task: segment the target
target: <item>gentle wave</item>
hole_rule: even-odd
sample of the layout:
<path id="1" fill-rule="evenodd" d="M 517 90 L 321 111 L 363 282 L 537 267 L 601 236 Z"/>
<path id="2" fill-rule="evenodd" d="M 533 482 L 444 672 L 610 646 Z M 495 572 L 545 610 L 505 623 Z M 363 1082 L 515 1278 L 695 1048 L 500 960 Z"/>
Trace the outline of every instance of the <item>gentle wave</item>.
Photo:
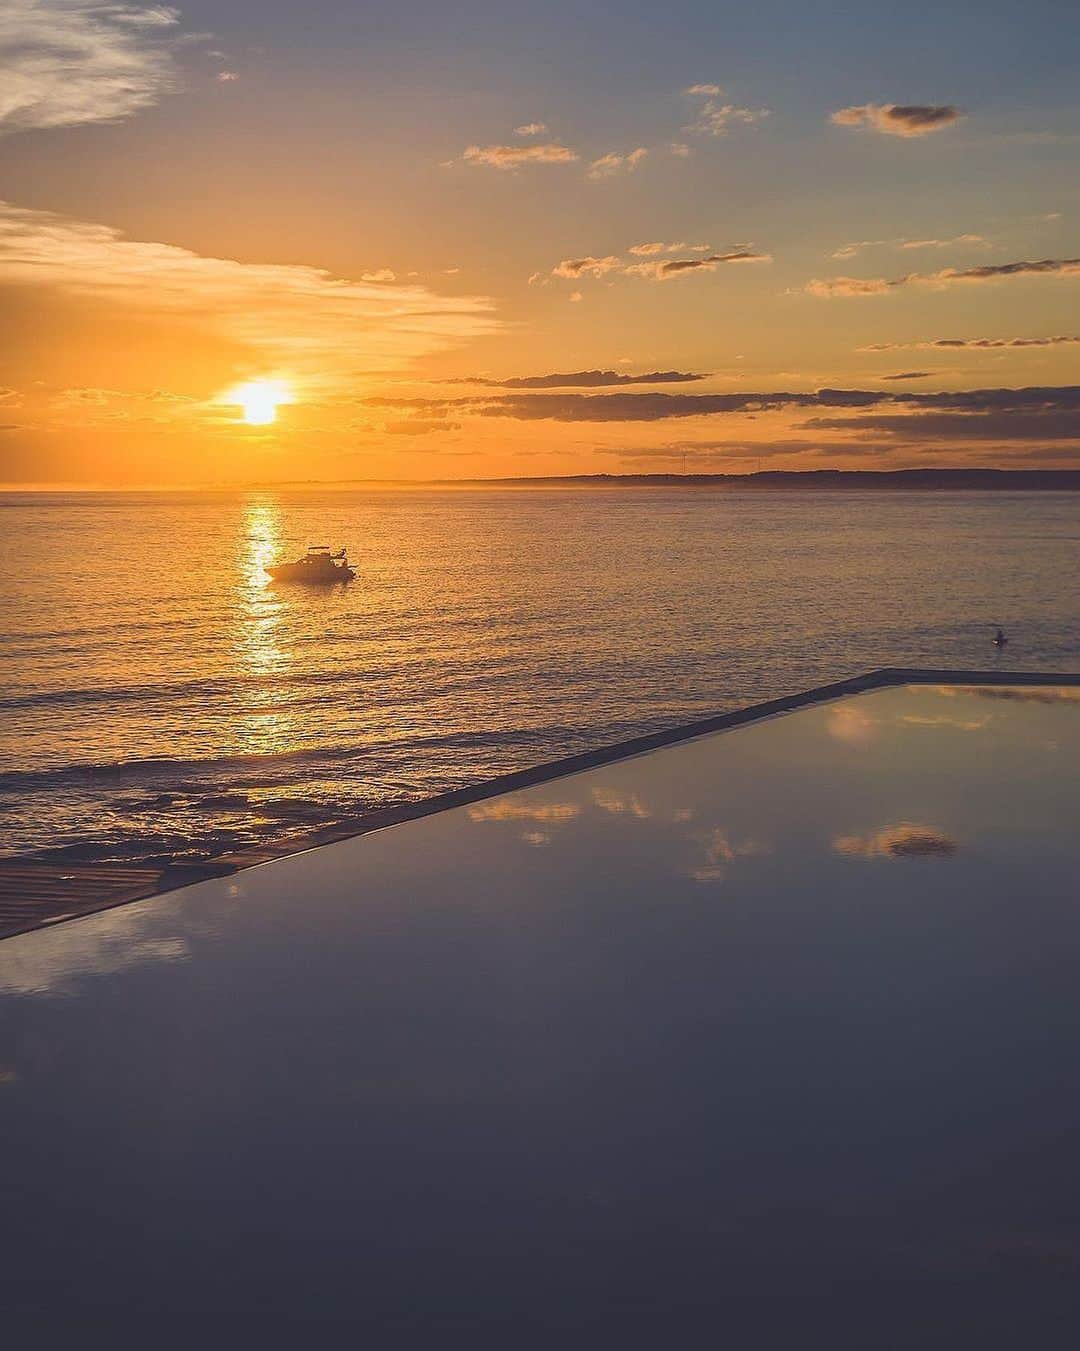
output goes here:
<path id="1" fill-rule="evenodd" d="M 575 729 L 567 727 L 547 727 L 541 730 L 527 729 L 434 733 L 408 736 L 405 748 L 400 740 L 372 741 L 360 746 L 325 746 L 266 753 L 202 758 L 162 757 L 100 763 L 81 763 L 27 771 L 0 771 L 0 793 L 14 793 L 107 781 L 112 783 L 153 781 L 168 782 L 175 778 L 193 775 L 216 782 L 243 783 L 234 777 L 246 771 L 260 771 L 255 783 L 280 779 L 282 772 L 291 768 L 318 765 L 340 772 L 340 767 L 388 752 L 400 755 L 404 748 L 413 753 L 453 750 L 563 745 L 575 736 Z M 613 741 L 642 729 L 643 724 L 619 724 L 611 728 Z"/>
<path id="2" fill-rule="evenodd" d="M 249 843 L 282 838 L 322 820 L 355 821 L 384 806 L 884 665 L 979 667 L 1001 658 L 988 645 L 990 623 L 1010 631 L 1009 666 L 1065 670 L 1080 664 L 1080 599 L 1075 497 L 1046 494 L 763 494 L 753 498 L 686 490 L 646 492 L 156 494 L 5 499 L 0 558 L 6 577 L 0 690 L 0 852 L 60 857 L 153 859 L 208 858 Z M 261 584 L 262 563 L 300 550 L 316 538 L 350 544 L 362 561 L 359 581 L 325 594 Z M 76 574 L 60 575 L 45 560 L 69 553 L 76 530 L 85 547 Z"/>

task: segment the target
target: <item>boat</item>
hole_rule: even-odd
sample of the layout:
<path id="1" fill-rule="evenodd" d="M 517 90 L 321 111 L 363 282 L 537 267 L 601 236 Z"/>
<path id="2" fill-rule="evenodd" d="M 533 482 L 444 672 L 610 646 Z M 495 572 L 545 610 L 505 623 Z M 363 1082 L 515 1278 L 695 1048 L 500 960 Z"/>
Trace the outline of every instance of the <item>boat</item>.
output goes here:
<path id="1" fill-rule="evenodd" d="M 328 545 L 310 546 L 305 555 L 298 560 L 266 566 L 265 570 L 273 580 L 317 584 L 332 584 L 352 580 L 356 574 L 354 569 L 350 566 L 345 548 L 333 553 Z"/>

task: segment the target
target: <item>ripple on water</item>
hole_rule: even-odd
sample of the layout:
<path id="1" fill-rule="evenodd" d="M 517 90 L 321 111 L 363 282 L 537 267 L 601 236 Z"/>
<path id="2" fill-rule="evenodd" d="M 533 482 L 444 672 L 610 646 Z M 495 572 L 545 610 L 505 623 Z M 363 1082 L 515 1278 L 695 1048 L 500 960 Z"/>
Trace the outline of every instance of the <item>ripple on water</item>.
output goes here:
<path id="1" fill-rule="evenodd" d="M 1068 670 L 1080 657 L 1076 498 L 1068 494 L 803 492 L 758 495 L 666 489 L 597 491 L 94 495 L 7 500 L 0 563 L 10 581 L 0 642 L 0 810 L 4 850 L 86 858 L 201 859 L 330 820 L 353 820 L 379 808 L 882 665 L 994 666 L 988 624 L 1010 630 L 1009 667 Z M 358 582 L 323 594 L 267 587 L 260 563 L 304 548 L 316 539 L 346 542 L 361 562 Z M 47 565 L 77 537 L 81 567 L 70 576 Z"/>

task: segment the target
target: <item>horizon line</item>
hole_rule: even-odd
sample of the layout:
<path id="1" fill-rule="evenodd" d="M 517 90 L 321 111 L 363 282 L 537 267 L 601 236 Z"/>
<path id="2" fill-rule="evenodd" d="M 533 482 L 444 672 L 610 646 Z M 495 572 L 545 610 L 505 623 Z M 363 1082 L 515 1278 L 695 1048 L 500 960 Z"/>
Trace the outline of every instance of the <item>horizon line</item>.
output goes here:
<path id="1" fill-rule="evenodd" d="M 846 469 L 760 470 L 743 473 L 726 471 L 595 473 L 411 479 L 387 477 L 219 481 L 215 482 L 114 484 L 61 481 L 49 482 L 0 483 L 0 494 L 83 493 L 172 492 L 334 488 L 361 485 L 369 488 L 584 486 L 596 485 L 667 486 L 675 485 L 784 487 L 800 480 L 828 481 L 841 486 L 846 482 L 872 480 L 884 483 L 919 478 L 944 484 L 982 478 L 997 482 L 1026 482 L 1035 489 L 1043 479 L 1047 488 L 1080 487 L 1080 466 L 1056 468 L 1035 467 L 1027 468 L 917 466 L 897 469 Z"/>

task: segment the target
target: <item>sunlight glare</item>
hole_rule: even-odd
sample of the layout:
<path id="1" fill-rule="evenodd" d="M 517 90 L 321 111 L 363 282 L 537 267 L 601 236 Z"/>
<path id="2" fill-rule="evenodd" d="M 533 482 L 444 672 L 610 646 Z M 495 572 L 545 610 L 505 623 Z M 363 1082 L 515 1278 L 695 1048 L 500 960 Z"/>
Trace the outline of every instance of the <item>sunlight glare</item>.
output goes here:
<path id="1" fill-rule="evenodd" d="M 260 379 L 246 382 L 235 387 L 230 396 L 230 401 L 239 405 L 243 411 L 243 419 L 247 424 L 255 426 L 267 425 L 276 422 L 278 405 L 291 402 L 291 395 L 281 381 Z"/>

